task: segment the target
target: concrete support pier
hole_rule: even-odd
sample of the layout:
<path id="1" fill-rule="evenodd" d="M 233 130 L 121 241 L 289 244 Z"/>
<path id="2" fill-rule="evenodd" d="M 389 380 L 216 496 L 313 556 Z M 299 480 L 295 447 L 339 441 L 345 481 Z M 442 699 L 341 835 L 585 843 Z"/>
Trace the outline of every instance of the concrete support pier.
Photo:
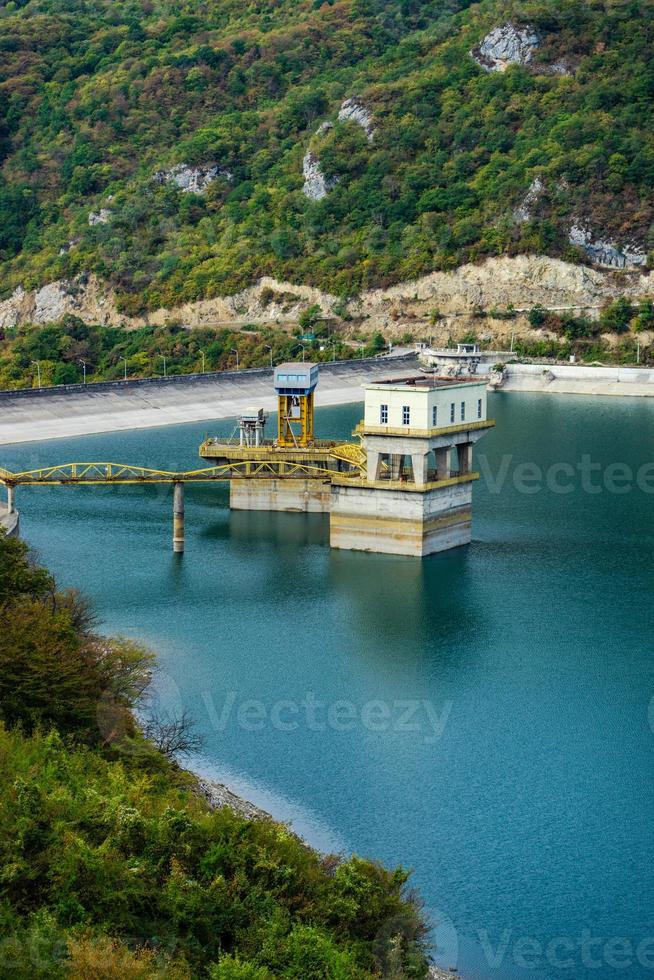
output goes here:
<path id="1" fill-rule="evenodd" d="M 405 487 L 381 488 L 367 485 L 363 482 L 355 486 L 334 482 L 332 489 L 332 506 L 330 520 L 330 545 L 334 548 L 407 555 L 420 557 L 470 543 L 472 531 L 472 481 L 454 478 L 443 486 L 410 491 Z"/>
<path id="2" fill-rule="evenodd" d="M 330 485 L 327 480 L 313 479 L 274 479 L 257 478 L 240 480 L 234 479 L 230 480 L 230 508 L 236 510 L 253 510 L 287 512 L 322 513 L 330 510 L 331 496 Z"/>
<path id="3" fill-rule="evenodd" d="M 184 553 L 184 486 L 183 482 L 175 482 L 173 485 L 173 553 Z"/>

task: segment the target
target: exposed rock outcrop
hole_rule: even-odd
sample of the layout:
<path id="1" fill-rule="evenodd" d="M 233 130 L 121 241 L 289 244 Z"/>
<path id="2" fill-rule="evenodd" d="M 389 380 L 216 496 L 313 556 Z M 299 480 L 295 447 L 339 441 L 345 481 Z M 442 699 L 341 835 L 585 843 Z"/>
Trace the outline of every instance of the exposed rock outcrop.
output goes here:
<path id="1" fill-rule="evenodd" d="M 116 299 L 113 290 L 92 276 L 80 276 L 73 280 L 60 280 L 46 284 L 38 290 L 26 292 L 20 287 L 16 289 L 10 298 L 0 303 L 0 328 L 11 327 L 26 323 L 42 324 L 59 320 L 67 314 L 73 314 L 90 323 L 109 325 L 116 325 L 126 321 L 131 325 L 142 325 L 143 321 L 132 321 L 120 315 L 116 308 Z"/>
<path id="2" fill-rule="evenodd" d="M 78 245 L 81 239 L 78 237 L 68 241 L 60 247 L 59 252 L 60 256 L 67 254 L 71 249 Z"/>
<path id="3" fill-rule="evenodd" d="M 530 63 L 540 43 L 540 37 L 535 28 L 528 26 L 518 27 L 509 23 L 502 26 L 494 28 L 480 43 L 478 47 L 471 52 L 472 56 L 485 71 L 505 71 L 510 64 L 526 65 Z"/>
<path id="4" fill-rule="evenodd" d="M 219 176 L 231 181 L 232 175 L 229 171 L 222 169 L 216 164 L 210 164 L 203 166 L 192 167 L 182 162 L 165 171 L 156 171 L 152 178 L 159 184 L 174 183 L 182 192 L 200 194 L 205 193 L 210 184 L 214 182 Z"/>
<path id="5" fill-rule="evenodd" d="M 539 305 L 551 309 L 597 310 L 606 302 L 622 295 L 635 300 L 654 295 L 654 273 L 594 269 L 538 255 L 490 259 L 479 265 L 468 264 L 450 272 L 435 272 L 419 279 L 383 289 L 367 290 L 348 303 L 349 316 L 365 321 L 366 329 L 404 330 L 413 318 L 428 331 L 427 318 L 435 308 L 447 319 L 444 328 L 447 333 L 455 317 L 458 325 L 473 317 L 476 310 L 504 309 L 511 304 L 518 312 Z M 160 308 L 146 316 L 128 317 L 118 311 L 114 292 L 91 275 L 47 284 L 37 291 L 16 290 L 11 297 L 0 303 L 0 328 L 31 322 L 44 323 L 71 313 L 90 323 L 137 327 L 146 324 L 163 325 L 172 317 L 192 327 L 221 321 L 262 323 L 272 321 L 295 322 L 308 305 L 320 304 L 325 316 L 335 316 L 343 302 L 336 296 L 308 286 L 285 283 L 266 277 L 236 295 L 186 303 L 174 308 Z M 484 322 L 497 333 L 490 318 Z"/>
<path id="6" fill-rule="evenodd" d="M 107 208 L 102 208 L 97 212 L 90 212 L 88 216 L 88 224 L 91 226 L 102 224 L 107 224 L 110 220 L 113 212 Z"/>
<path id="7" fill-rule="evenodd" d="M 594 264 L 614 268 L 640 267 L 646 264 L 647 256 L 644 248 L 638 243 L 629 243 L 622 245 L 615 242 L 595 239 L 592 232 L 586 223 L 580 222 L 572 225 L 569 232 L 569 242 L 583 249 Z"/>
<path id="8" fill-rule="evenodd" d="M 475 309 L 501 309 L 511 305 L 517 310 L 530 309 L 537 304 L 550 309 L 598 309 L 607 301 L 622 295 L 635 298 L 651 295 L 654 291 L 654 274 L 625 273 L 618 277 L 615 272 L 606 272 L 543 256 L 517 256 L 510 258 L 492 258 L 479 265 L 467 264 L 451 272 L 435 272 L 420 279 L 384 289 L 365 291 L 357 302 L 350 303 L 350 314 L 373 320 L 381 326 L 395 318 L 393 313 L 423 315 L 436 308 L 444 315 L 473 313 Z"/>
<path id="9" fill-rule="evenodd" d="M 227 807 L 249 820 L 272 820 L 271 815 L 257 806 L 234 793 L 226 786 L 213 780 L 202 777 L 197 777 L 197 793 L 206 800 L 212 810 L 220 809 Z"/>
<path id="10" fill-rule="evenodd" d="M 321 166 L 319 159 L 313 151 L 308 150 L 303 159 L 303 171 L 304 179 L 303 192 L 308 199 L 315 200 L 320 200 L 327 196 L 329 192 L 338 182 L 338 178 L 327 178 L 323 172 Z"/>
<path id="11" fill-rule="evenodd" d="M 540 177 L 536 177 L 532 182 L 520 204 L 513 212 L 513 218 L 518 223 L 525 223 L 531 219 L 533 209 L 540 199 L 545 189 L 544 183 Z"/>
<path id="12" fill-rule="evenodd" d="M 359 101 L 352 98 L 347 98 L 341 105 L 338 115 L 338 121 L 341 122 L 351 121 L 361 126 L 364 130 L 369 140 L 372 141 L 374 137 L 374 128 L 371 112 Z"/>

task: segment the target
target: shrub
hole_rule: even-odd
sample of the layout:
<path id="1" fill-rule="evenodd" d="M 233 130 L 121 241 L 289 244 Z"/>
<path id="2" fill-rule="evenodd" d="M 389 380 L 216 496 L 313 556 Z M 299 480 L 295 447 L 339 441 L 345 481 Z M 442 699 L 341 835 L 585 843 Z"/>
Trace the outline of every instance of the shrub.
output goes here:
<path id="1" fill-rule="evenodd" d="M 600 314 L 600 324 L 603 330 L 608 332 L 625 333 L 629 328 L 630 322 L 635 312 L 633 307 L 625 297 L 621 297 L 603 308 Z"/>

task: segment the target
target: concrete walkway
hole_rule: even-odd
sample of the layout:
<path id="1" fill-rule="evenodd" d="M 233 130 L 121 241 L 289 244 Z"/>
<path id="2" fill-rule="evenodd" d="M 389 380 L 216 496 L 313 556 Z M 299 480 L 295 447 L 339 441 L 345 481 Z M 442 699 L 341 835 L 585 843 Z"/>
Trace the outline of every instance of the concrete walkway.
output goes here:
<path id="1" fill-rule="evenodd" d="M 177 378 L 81 386 L 76 386 L 71 390 L 44 389 L 18 393 L 0 393 L 0 445 L 54 439 L 81 435 L 234 417 L 247 408 L 263 408 L 269 411 L 276 411 L 276 398 L 272 385 L 272 370 L 255 370 L 194 377 L 190 380 Z M 405 356 L 321 364 L 316 400 L 317 408 L 363 400 L 362 385 L 374 379 L 400 377 L 421 372 L 416 357 L 412 354 Z"/>

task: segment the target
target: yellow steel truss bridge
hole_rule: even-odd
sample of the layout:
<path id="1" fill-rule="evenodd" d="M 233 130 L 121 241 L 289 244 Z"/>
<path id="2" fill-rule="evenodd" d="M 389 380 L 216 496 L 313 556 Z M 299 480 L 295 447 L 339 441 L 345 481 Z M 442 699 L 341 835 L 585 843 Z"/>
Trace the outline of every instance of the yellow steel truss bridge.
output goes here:
<path id="1" fill-rule="evenodd" d="M 217 466 L 195 470 L 181 471 L 169 471 L 111 462 L 78 462 L 54 465 L 27 471 L 13 472 L 0 468 L 0 482 L 8 487 L 43 485 L 76 485 L 164 483 L 192 483 L 223 481 L 241 478 L 251 479 L 256 478 L 312 479 L 331 478 L 335 470 L 323 465 L 285 460 L 244 459 Z"/>
<path id="2" fill-rule="evenodd" d="M 7 488 L 8 512 L 13 514 L 15 488 L 22 486 L 74 486 L 170 484 L 174 487 L 173 502 L 173 549 L 181 553 L 184 548 L 184 484 L 245 480 L 311 480 L 328 482 L 338 473 L 341 478 L 345 476 L 359 477 L 365 465 L 365 455 L 359 446 L 347 444 L 331 445 L 328 451 L 303 450 L 303 458 L 293 458 L 296 454 L 289 452 L 285 454 L 269 450 L 242 450 L 231 459 L 223 459 L 216 465 L 200 469 L 177 471 L 162 470 L 123 463 L 100 461 L 63 463 L 19 472 L 13 472 L 0 467 L 0 483 Z"/>

